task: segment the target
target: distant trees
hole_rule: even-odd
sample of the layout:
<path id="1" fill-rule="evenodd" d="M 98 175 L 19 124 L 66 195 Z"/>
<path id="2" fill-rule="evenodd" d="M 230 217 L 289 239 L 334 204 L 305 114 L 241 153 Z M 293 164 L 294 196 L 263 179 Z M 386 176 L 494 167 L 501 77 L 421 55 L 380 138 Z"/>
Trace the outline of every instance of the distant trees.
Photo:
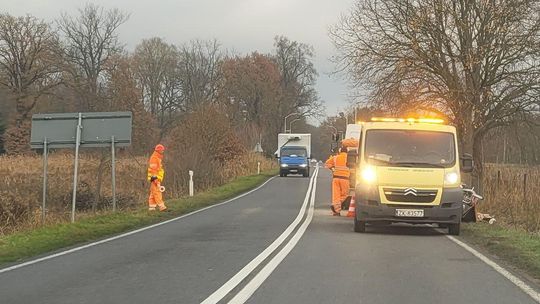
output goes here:
<path id="1" fill-rule="evenodd" d="M 252 139 L 248 142 L 253 146 L 259 139 L 259 135 L 263 133 L 263 146 L 266 150 L 271 149 L 277 132 L 276 127 L 280 125 L 281 119 L 279 106 L 284 96 L 281 86 L 281 77 L 279 69 L 270 56 L 254 53 L 248 56 L 231 58 L 224 61 L 222 66 L 223 74 L 223 84 L 221 102 L 227 110 L 228 116 L 233 125 L 237 126 L 244 136 Z"/>
<path id="2" fill-rule="evenodd" d="M 142 41 L 135 49 L 133 56 L 133 62 L 135 69 L 136 80 L 142 91 L 142 99 L 146 109 L 153 115 L 157 117 L 160 129 L 164 130 L 173 122 L 176 117 L 178 112 L 182 109 L 179 67 L 179 54 L 175 46 L 165 42 L 160 38 L 150 38 Z"/>
<path id="3" fill-rule="evenodd" d="M 0 85 L 8 89 L 15 101 L 14 106 L 14 112 L 4 136 L 6 150 L 12 154 L 23 153 L 29 151 L 29 121 L 31 113 L 42 96 L 51 92 L 52 88 L 59 84 L 60 76 L 60 70 L 58 62 L 60 49 L 57 35 L 48 24 L 36 18 L 30 16 L 22 17 L 15 17 L 3 13 L 0 17 Z"/>
<path id="4" fill-rule="evenodd" d="M 322 107 L 314 88 L 317 73 L 312 62 L 314 56 L 312 47 L 280 36 L 275 38 L 274 51 L 269 54 L 254 53 L 246 56 L 229 56 L 216 40 L 207 41 L 193 40 L 178 46 L 155 36 L 142 40 L 131 53 L 125 51 L 118 35 L 118 29 L 128 20 L 128 15 L 117 9 L 108 9 L 88 3 L 74 15 L 64 14 L 52 25 L 33 17 L 15 17 L 0 14 L 0 94 L 8 90 L 9 96 L 0 100 L 3 106 L 0 115 L 9 118 L 6 122 L 7 131 L 3 137 L 7 151 L 14 154 L 29 151 L 30 116 L 36 111 L 94 111 L 129 110 L 133 112 L 133 151 L 144 151 L 155 142 L 169 138 L 170 132 L 196 111 L 203 112 L 205 107 L 221 111 L 244 145 L 251 149 L 261 139 L 267 153 L 272 155 L 276 144 L 275 134 L 281 131 L 283 117 L 296 111 L 303 119 L 321 114 Z M 102 164 L 106 161 L 104 153 Z"/>
<path id="5" fill-rule="evenodd" d="M 313 51 L 310 46 L 290 40 L 279 35 L 275 40 L 273 53 L 264 55 L 256 53 L 246 56 L 226 59 L 223 64 L 223 86 L 221 90 L 221 101 L 228 110 L 229 116 L 233 123 L 242 125 L 246 134 L 249 129 L 251 133 L 245 135 L 255 139 L 251 142 L 253 146 L 261 137 L 263 149 L 271 156 L 277 147 L 276 133 L 282 132 L 283 121 L 285 116 L 292 113 L 298 113 L 297 118 L 318 117 L 322 111 L 322 106 L 314 89 L 315 79 L 317 75 L 312 63 Z"/>
<path id="6" fill-rule="evenodd" d="M 126 14 L 117 9 L 106 10 L 93 4 L 86 4 L 85 8 L 79 9 L 79 16 L 73 16 L 63 13 L 61 17 L 57 22 L 59 31 L 63 34 L 63 58 L 66 63 L 65 70 L 70 76 L 65 82 L 76 90 L 80 103 L 77 107 L 82 111 L 96 111 L 105 109 L 100 103 L 100 88 L 103 87 L 104 79 L 102 79 L 108 59 L 122 51 L 122 45 L 119 41 L 117 30 L 129 18 Z"/>
<path id="7" fill-rule="evenodd" d="M 373 103 L 406 111 L 420 109 L 445 115 L 459 128 L 462 147 L 467 152 L 472 152 L 479 163 L 481 159 L 481 142 L 489 130 L 510 124 L 517 119 L 524 119 L 527 113 L 538 111 L 538 102 L 540 95 L 540 16 L 540 2 L 533 0 L 520 1 L 502 0 L 493 1 L 409 0 L 358 0 L 349 14 L 343 17 L 330 34 L 338 50 L 337 61 L 357 85 L 370 90 Z"/>

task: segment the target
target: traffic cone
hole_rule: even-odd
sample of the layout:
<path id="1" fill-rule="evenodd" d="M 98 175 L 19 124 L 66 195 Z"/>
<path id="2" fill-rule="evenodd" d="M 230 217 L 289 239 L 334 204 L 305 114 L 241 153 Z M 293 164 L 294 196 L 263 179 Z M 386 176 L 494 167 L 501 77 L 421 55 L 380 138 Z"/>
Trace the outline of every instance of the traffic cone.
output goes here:
<path id="1" fill-rule="evenodd" d="M 352 196 L 350 202 L 348 211 L 347 216 L 348 217 L 354 217 L 355 215 L 355 201 L 354 196 Z"/>

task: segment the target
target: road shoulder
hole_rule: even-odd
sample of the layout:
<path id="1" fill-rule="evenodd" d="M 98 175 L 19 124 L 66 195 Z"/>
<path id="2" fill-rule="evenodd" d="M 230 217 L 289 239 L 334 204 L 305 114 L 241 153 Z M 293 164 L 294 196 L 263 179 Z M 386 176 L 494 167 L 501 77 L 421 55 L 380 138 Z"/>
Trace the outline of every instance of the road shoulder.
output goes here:
<path id="1" fill-rule="evenodd" d="M 536 289 L 540 290 L 540 235 L 535 235 L 516 229 L 503 227 L 499 225 L 490 225 L 486 223 L 463 224 L 461 236 L 458 238 L 467 243 L 493 260 L 535 285 Z"/>

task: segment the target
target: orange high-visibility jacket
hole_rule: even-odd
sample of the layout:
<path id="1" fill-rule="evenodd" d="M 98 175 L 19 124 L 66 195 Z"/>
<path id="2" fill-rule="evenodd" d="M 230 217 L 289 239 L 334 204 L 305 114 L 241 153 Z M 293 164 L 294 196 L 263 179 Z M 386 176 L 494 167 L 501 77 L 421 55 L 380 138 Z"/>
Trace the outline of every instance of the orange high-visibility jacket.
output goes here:
<path id="1" fill-rule="evenodd" d="M 347 166 L 347 153 L 343 152 L 340 152 L 339 154 L 335 156 L 331 156 L 326 162 L 325 164 L 328 169 L 333 169 L 333 176 L 336 177 L 340 177 L 349 178 L 350 174 L 350 170 Z"/>
<path id="2" fill-rule="evenodd" d="M 159 182 L 162 182 L 164 177 L 164 170 L 162 164 L 162 158 L 163 158 L 162 154 L 155 152 L 154 151 L 150 158 L 148 166 L 148 171 L 147 178 L 150 182 L 150 180 L 152 176 L 156 176 L 157 177 Z"/>

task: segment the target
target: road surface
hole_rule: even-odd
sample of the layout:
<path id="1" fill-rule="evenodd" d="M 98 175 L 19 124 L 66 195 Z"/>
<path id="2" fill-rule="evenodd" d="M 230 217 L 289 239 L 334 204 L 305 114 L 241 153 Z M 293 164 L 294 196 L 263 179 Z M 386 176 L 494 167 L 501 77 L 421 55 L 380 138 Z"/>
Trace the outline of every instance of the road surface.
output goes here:
<path id="1" fill-rule="evenodd" d="M 312 170 L 312 178 L 292 177 L 273 179 L 259 189 L 243 197 L 163 225 L 93 246 L 9 270 L 0 270 L 0 303 L 274 303 L 537 303 L 533 298 L 537 290 L 526 292 L 481 260 L 445 236 L 441 231 L 428 227 L 402 227 L 368 228 L 368 234 L 353 233 L 351 218 L 329 216 L 330 174 L 326 169 Z"/>

